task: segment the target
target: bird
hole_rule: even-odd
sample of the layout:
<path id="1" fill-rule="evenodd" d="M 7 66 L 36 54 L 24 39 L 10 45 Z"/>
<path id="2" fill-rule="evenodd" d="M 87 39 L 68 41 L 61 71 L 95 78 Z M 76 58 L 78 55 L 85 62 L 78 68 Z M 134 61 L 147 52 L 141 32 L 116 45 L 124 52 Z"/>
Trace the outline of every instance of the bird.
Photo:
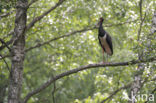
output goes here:
<path id="1" fill-rule="evenodd" d="M 112 39 L 110 35 L 104 30 L 102 24 L 104 20 L 103 17 L 100 17 L 98 25 L 99 25 L 98 31 L 98 35 L 99 43 L 101 47 L 103 52 L 102 51 L 103 55 L 103 63 L 105 63 L 104 60 L 104 52 L 108 54 L 106 55 L 112 56 L 113 54 L 113 50 Z"/>

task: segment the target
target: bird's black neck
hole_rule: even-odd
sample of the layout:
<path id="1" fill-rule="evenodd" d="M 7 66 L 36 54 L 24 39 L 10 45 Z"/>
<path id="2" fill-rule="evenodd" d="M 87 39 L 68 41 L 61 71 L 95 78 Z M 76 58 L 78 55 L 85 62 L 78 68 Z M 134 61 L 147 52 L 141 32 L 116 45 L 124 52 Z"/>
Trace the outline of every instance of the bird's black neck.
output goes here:
<path id="1" fill-rule="evenodd" d="M 100 22 L 99 31 L 99 36 L 103 37 L 105 34 L 105 30 L 103 29 L 102 22 Z"/>

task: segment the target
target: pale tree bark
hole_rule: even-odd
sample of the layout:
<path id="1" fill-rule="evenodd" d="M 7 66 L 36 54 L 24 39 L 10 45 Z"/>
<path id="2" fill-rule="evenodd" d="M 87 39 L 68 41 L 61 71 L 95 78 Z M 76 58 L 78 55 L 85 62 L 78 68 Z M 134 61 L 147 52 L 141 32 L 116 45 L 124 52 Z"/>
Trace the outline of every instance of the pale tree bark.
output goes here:
<path id="1" fill-rule="evenodd" d="M 141 84 L 142 78 L 141 79 L 142 75 L 143 72 L 145 67 L 144 63 L 140 63 L 139 65 L 138 63 L 138 67 L 137 69 L 138 73 L 135 74 L 137 75 L 135 75 L 133 84 L 131 86 L 131 93 L 130 91 L 129 96 L 130 98 L 129 103 L 136 103 L 137 99 L 137 97 L 136 97 L 142 86 L 142 82 Z M 144 45 L 146 46 L 145 50 L 140 51 L 138 52 L 138 56 L 139 60 L 141 60 L 145 58 L 149 58 L 147 57 L 151 55 L 147 54 L 152 51 L 151 46 L 152 45 L 151 40 L 152 40 L 156 39 L 153 35 L 156 33 L 156 10 L 155 10 L 152 21 L 151 33 L 148 35 L 147 44 Z M 140 33 L 142 32 L 140 31 L 139 31 Z"/>
<path id="2" fill-rule="evenodd" d="M 0 79 L 4 82 L 0 83 L 0 103 L 4 103 L 4 99 L 6 95 L 6 90 L 8 85 L 7 82 L 8 82 L 5 76 L 6 75 L 0 75 Z"/>
<path id="3" fill-rule="evenodd" d="M 11 54 L 12 56 L 11 61 L 12 65 L 11 63 L 11 71 L 9 83 L 8 99 L 8 103 L 19 103 L 20 101 L 21 90 L 22 86 L 23 70 L 24 54 L 25 56 L 24 52 L 25 42 L 25 37 L 24 33 L 25 34 L 26 25 L 27 15 L 26 17 L 27 9 L 27 4 L 28 6 L 27 0 L 18 0 L 17 2 L 16 9 L 16 13 L 15 24 L 14 33 L 13 35 L 15 39 L 14 38 Z"/>
<path id="4" fill-rule="evenodd" d="M 155 9 L 154 15 L 152 20 L 152 28 L 151 28 L 151 34 L 150 35 L 154 34 L 154 33 L 156 33 L 156 10 Z M 155 37 L 156 37 L 156 36 Z M 155 39 L 156 39 L 156 38 Z"/>
<path id="5" fill-rule="evenodd" d="M 140 91 L 141 87 L 142 74 L 144 70 L 145 67 L 143 63 L 139 63 L 138 65 L 137 72 L 139 72 L 135 74 L 134 78 L 134 82 L 132 84 L 130 90 L 131 88 L 129 95 L 129 103 L 135 103 L 137 98 L 136 97 L 138 92 Z M 139 4 L 140 8 L 140 21 L 141 21 L 139 30 L 138 31 L 138 39 L 137 37 L 138 44 L 141 44 L 140 36 L 142 31 L 142 27 L 144 20 L 142 14 L 142 0 L 140 0 Z M 142 48 L 138 48 L 138 59 L 141 60 L 143 59 L 143 54 L 144 56 L 143 52 L 144 51 L 140 49 Z M 144 17 L 145 19 L 145 16 Z"/>

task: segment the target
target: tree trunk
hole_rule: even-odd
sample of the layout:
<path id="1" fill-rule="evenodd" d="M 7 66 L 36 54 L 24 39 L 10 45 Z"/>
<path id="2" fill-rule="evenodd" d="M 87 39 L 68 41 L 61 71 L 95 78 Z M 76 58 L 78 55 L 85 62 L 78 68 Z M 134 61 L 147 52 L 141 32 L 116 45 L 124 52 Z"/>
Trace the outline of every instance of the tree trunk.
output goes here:
<path id="1" fill-rule="evenodd" d="M 11 63 L 12 61 L 11 67 L 11 71 L 9 83 L 8 99 L 8 103 L 19 103 L 20 101 L 21 90 L 22 86 L 23 70 L 23 65 L 25 53 L 24 55 L 25 39 L 25 37 L 24 32 L 25 34 L 26 25 L 27 15 L 26 17 L 27 9 L 27 0 L 19 0 L 17 1 L 16 10 L 15 27 L 13 36 L 14 38 L 14 40 L 11 53 L 12 56 L 11 60 L 12 58 Z"/>
<path id="2" fill-rule="evenodd" d="M 138 73 L 136 73 L 135 77 L 133 78 L 135 78 L 134 82 L 131 86 L 131 90 L 129 94 L 129 99 L 130 97 L 129 103 L 134 103 L 136 102 L 138 98 L 136 97 L 142 86 L 141 79 L 142 74 L 145 67 L 146 66 L 142 63 L 139 64 L 137 69 Z M 140 60 L 144 58 L 144 57 L 147 58 L 149 57 L 145 57 L 150 55 L 148 54 L 151 50 L 152 46 L 151 48 L 151 40 L 155 38 L 156 40 L 155 36 L 154 38 L 153 35 L 156 31 L 156 11 L 155 11 L 153 16 L 152 23 L 151 32 L 148 37 L 146 47 L 145 49 L 147 50 L 143 51 L 142 51 L 137 54 L 139 54 L 139 58 Z"/>
<path id="3" fill-rule="evenodd" d="M 156 11 L 155 9 L 154 15 L 152 21 L 152 22 L 151 35 L 155 33 L 156 33 Z"/>
<path id="4" fill-rule="evenodd" d="M 6 95 L 6 89 L 8 85 L 7 86 L 7 81 L 4 76 L 4 78 L 3 78 L 2 76 L 1 80 L 4 79 L 6 81 L 2 82 L 4 84 L 0 84 L 0 103 L 4 103 L 4 99 Z"/>
<path id="5" fill-rule="evenodd" d="M 130 97 L 129 103 L 135 103 L 138 98 L 136 97 L 138 92 L 140 91 L 142 84 L 141 82 L 142 78 L 142 74 L 144 70 L 145 67 L 143 63 L 142 63 L 138 64 L 137 72 L 138 71 L 135 76 L 134 79 L 134 81 L 131 86 L 131 90 L 129 94 L 129 99 Z"/>

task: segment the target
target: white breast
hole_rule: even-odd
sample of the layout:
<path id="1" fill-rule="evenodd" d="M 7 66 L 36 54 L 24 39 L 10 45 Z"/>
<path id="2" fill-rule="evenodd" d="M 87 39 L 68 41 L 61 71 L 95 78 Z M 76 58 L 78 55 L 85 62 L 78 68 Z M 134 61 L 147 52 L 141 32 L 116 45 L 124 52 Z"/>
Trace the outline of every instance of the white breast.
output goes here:
<path id="1" fill-rule="evenodd" d="M 112 55 L 111 49 L 110 48 L 106 40 L 107 35 L 102 36 L 104 37 L 100 37 L 100 39 L 102 46 L 105 50 L 107 54 Z"/>

